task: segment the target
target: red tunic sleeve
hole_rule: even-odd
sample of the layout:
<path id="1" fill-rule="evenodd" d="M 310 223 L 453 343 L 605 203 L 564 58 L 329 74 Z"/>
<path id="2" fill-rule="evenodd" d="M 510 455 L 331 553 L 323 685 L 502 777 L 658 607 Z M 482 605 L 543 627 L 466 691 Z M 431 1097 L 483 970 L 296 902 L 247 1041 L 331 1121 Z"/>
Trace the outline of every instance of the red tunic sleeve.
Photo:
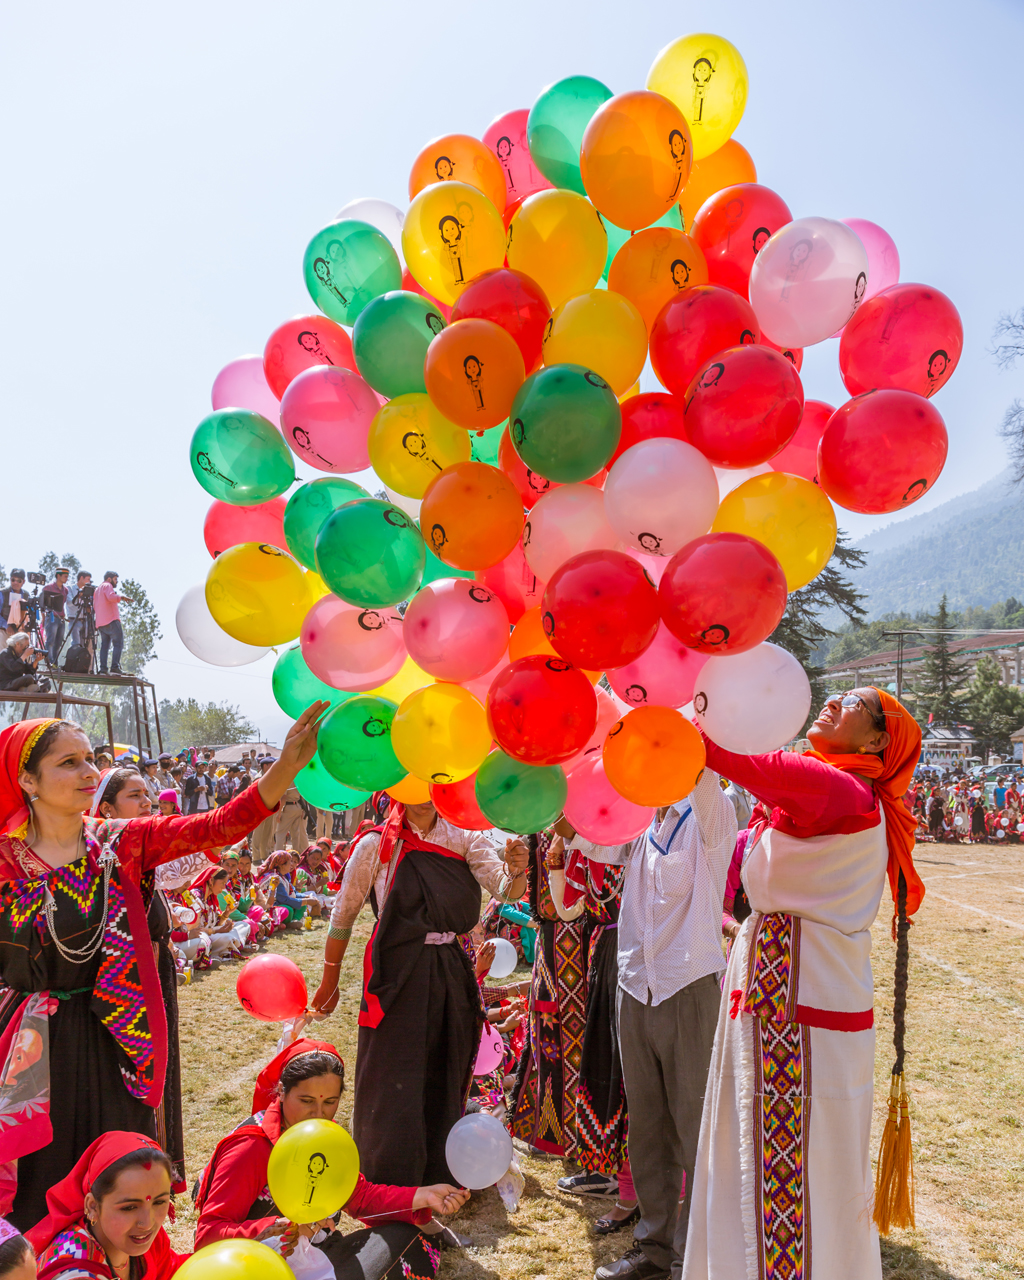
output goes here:
<path id="1" fill-rule="evenodd" d="M 170 1242 L 165 1230 L 161 1229 L 156 1236 L 152 1245 L 145 1256 L 144 1280 L 169 1280 L 177 1270 L 192 1255 L 188 1253 L 176 1253 L 171 1247 Z"/>
<path id="2" fill-rule="evenodd" d="M 429 1209 L 413 1210 L 412 1205 L 417 1188 L 384 1185 L 370 1183 L 360 1172 L 354 1192 L 343 1208 L 346 1214 L 371 1226 L 382 1221 L 403 1221 L 423 1226 L 431 1220 L 432 1215 Z"/>
<path id="3" fill-rule="evenodd" d="M 259 1219 L 249 1219 L 246 1214 L 267 1186 L 267 1169 L 272 1146 L 269 1137 L 252 1135 L 240 1136 L 239 1140 L 225 1146 L 217 1157 L 210 1184 L 206 1192 L 195 1235 L 196 1249 L 219 1240 L 229 1238 L 256 1238 L 277 1220 L 276 1215 Z"/>

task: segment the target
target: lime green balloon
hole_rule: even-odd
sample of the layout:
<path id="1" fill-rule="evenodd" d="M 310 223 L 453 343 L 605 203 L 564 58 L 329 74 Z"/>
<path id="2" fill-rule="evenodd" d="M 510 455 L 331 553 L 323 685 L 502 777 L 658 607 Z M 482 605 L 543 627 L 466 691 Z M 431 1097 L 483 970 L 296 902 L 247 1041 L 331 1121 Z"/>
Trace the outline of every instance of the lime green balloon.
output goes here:
<path id="1" fill-rule="evenodd" d="M 475 575 L 472 570 L 461 570 L 448 565 L 441 561 L 433 552 L 429 545 L 425 542 L 426 557 L 420 587 L 441 578 L 465 577 L 463 578 L 473 579 Z"/>
<path id="2" fill-rule="evenodd" d="M 325 314 L 339 323 L 351 325 L 371 300 L 401 286 L 402 270 L 397 254 L 387 237 L 370 224 L 356 220 L 343 220 L 329 225 L 315 235 L 306 249 L 303 267 L 306 286 L 316 306 Z"/>
<path id="3" fill-rule="evenodd" d="M 425 546 L 419 530 L 411 518 L 393 503 L 367 497 L 346 503 L 331 514 L 322 525 L 315 542 L 316 570 L 332 592 L 348 603 L 370 608 L 391 606 L 410 597 L 420 585 L 425 561 Z"/>
<path id="4" fill-rule="evenodd" d="M 311 761 L 296 775 L 294 784 L 303 798 L 316 808 L 336 812 L 344 812 L 365 803 L 371 797 L 371 792 L 354 789 L 339 782 L 329 772 L 318 755 L 314 755 Z"/>
<path id="5" fill-rule="evenodd" d="M 425 393 L 424 364 L 427 349 L 434 337 L 446 327 L 444 319 L 435 303 L 415 293 L 399 290 L 381 295 L 370 302 L 360 314 L 352 333 L 353 350 L 359 374 L 374 390 L 390 399 L 411 392 Z"/>
<path id="6" fill-rule="evenodd" d="M 227 408 L 213 412 L 202 420 L 194 432 L 190 446 L 190 461 L 193 473 L 202 487 L 216 499 L 234 505 L 245 506 L 263 503 L 285 492 L 295 480 L 293 458 L 279 430 L 264 417 L 250 410 Z"/>
<path id="7" fill-rule="evenodd" d="M 391 727 L 398 704 L 386 699 L 369 695 L 356 695 L 332 709 L 323 720 L 319 729 L 318 750 L 321 761 L 332 776 L 346 786 L 357 789 L 382 790 L 394 785 L 406 776 L 408 771 L 399 762 L 391 746 Z"/>
<path id="8" fill-rule="evenodd" d="M 633 233 L 618 227 L 602 216 L 601 220 L 605 228 L 608 240 L 608 251 L 602 277 L 603 281 L 607 281 L 611 263 L 617 253 Z M 673 204 L 670 209 L 650 226 L 662 226 L 671 227 L 682 230 L 683 226 L 680 208 L 678 204 Z"/>
<path id="9" fill-rule="evenodd" d="M 512 442 L 525 465 L 540 476 L 558 483 L 578 482 L 591 478 L 608 463 L 618 444 L 621 432 L 621 413 L 617 398 L 607 382 L 594 372 L 576 364 L 556 364 L 541 369 L 526 379 L 514 398 L 510 417 Z"/>
<path id="10" fill-rule="evenodd" d="M 470 436 L 471 450 L 471 460 L 488 464 L 497 467 L 499 447 L 502 435 L 507 425 L 507 420 L 500 424 L 481 433 L 471 432 Z"/>
<path id="11" fill-rule="evenodd" d="M 559 766 L 534 766 L 516 761 L 499 749 L 491 753 L 477 771 L 475 789 L 477 802 L 484 816 L 498 828 L 519 834 L 530 834 L 539 832 L 556 820 L 563 811 L 567 795 L 567 778 Z"/>
<path id="12" fill-rule="evenodd" d="M 370 496 L 364 488 L 344 477 L 331 475 L 319 478 L 302 485 L 289 497 L 284 516 L 284 530 L 289 552 L 307 568 L 315 571 L 315 539 L 324 521 L 335 510 L 346 502 Z"/>
<path id="13" fill-rule="evenodd" d="M 272 691 L 279 708 L 295 720 L 316 700 L 325 700 L 335 705 L 354 695 L 348 692 L 335 689 L 323 682 L 310 671 L 303 657 L 300 646 L 296 645 L 281 652 L 276 661 L 272 675 Z"/>
<path id="14" fill-rule="evenodd" d="M 528 147 L 535 165 L 555 187 L 567 188 L 583 195 L 587 194 L 581 177 L 580 150 L 584 133 L 595 111 L 613 96 L 612 91 L 598 80 L 585 76 L 574 76 L 554 83 L 543 90 L 530 110 L 527 123 Z"/>

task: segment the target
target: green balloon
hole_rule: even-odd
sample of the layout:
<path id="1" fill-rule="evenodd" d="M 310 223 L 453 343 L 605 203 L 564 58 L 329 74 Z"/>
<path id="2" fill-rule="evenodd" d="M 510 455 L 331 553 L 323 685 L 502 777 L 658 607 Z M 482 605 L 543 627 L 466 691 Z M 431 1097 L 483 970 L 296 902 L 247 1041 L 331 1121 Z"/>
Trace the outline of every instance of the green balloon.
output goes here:
<path id="1" fill-rule="evenodd" d="M 616 396 L 602 377 L 581 365 L 557 364 L 543 368 L 527 378 L 516 394 L 510 415 L 512 441 L 524 464 L 543 478 L 560 483 L 579 482 L 590 478 L 605 466 L 617 447 L 621 432 L 621 411 Z"/>
<path id="2" fill-rule="evenodd" d="M 601 220 L 605 228 L 608 240 L 608 251 L 602 277 L 607 282 L 610 266 L 619 249 L 623 246 L 633 233 L 618 227 L 602 216 Z M 649 226 L 664 226 L 683 230 L 681 210 L 678 204 L 674 204 L 667 212 Z"/>
<path id="3" fill-rule="evenodd" d="M 287 715 L 297 719 L 316 700 L 325 700 L 335 705 L 354 695 L 348 692 L 335 689 L 321 681 L 311 672 L 302 655 L 298 645 L 280 652 L 272 674 L 272 693 L 278 705 Z"/>
<path id="4" fill-rule="evenodd" d="M 366 490 L 354 482 L 340 476 L 330 475 L 305 483 L 289 497 L 284 516 L 284 531 L 288 550 L 306 568 L 315 570 L 315 539 L 323 523 L 330 514 L 344 503 L 369 496 Z"/>
<path id="5" fill-rule="evenodd" d="M 595 111 L 613 95 L 611 90 L 598 80 L 585 76 L 574 76 L 554 83 L 543 90 L 530 110 L 527 123 L 528 147 L 535 165 L 554 187 L 567 188 L 583 195 L 587 194 L 582 180 L 580 166 L 580 150 L 584 133 Z"/>
<path id="6" fill-rule="evenodd" d="M 563 810 L 567 795 L 567 778 L 559 766 L 535 766 L 519 762 L 499 750 L 494 750 L 486 759 L 477 772 L 475 790 L 477 802 L 485 817 L 497 827 L 518 834 L 531 834 L 541 831 L 557 819 Z"/>
<path id="7" fill-rule="evenodd" d="M 470 436 L 472 461 L 481 462 L 498 467 L 498 455 L 501 438 L 507 424 L 507 420 L 496 426 L 486 430 L 481 433 L 471 432 Z"/>
<path id="8" fill-rule="evenodd" d="M 213 412 L 202 420 L 194 432 L 190 446 L 190 461 L 193 474 L 202 487 L 216 499 L 235 505 L 245 506 L 263 503 L 285 492 L 295 480 L 293 457 L 278 429 L 261 415 L 245 409 L 227 408 Z"/>
<path id="9" fill-rule="evenodd" d="M 412 392 L 425 393 L 424 364 L 427 349 L 434 337 L 446 327 L 444 318 L 434 303 L 418 294 L 400 290 L 386 293 L 370 302 L 360 314 L 352 333 L 353 350 L 359 374 L 375 391 L 389 398 Z"/>
<path id="10" fill-rule="evenodd" d="M 420 585 L 422 587 L 433 581 L 444 578 L 462 577 L 471 579 L 475 576 L 473 570 L 461 570 L 448 565 L 441 561 L 433 552 L 430 546 L 424 541 L 426 555 L 423 573 Z"/>
<path id="11" fill-rule="evenodd" d="M 356 220 L 343 220 L 329 225 L 315 235 L 306 249 L 303 267 L 306 286 L 316 306 L 325 314 L 339 323 L 351 325 L 370 301 L 386 292 L 400 288 L 402 273 L 398 256 L 388 239 L 371 224 Z"/>
<path id="12" fill-rule="evenodd" d="M 371 793 L 350 788 L 339 782 L 329 773 L 317 754 L 296 776 L 294 784 L 303 798 L 316 808 L 336 812 L 344 812 L 356 807 L 370 799 Z"/>
<path id="13" fill-rule="evenodd" d="M 408 771 L 399 762 L 391 745 L 391 725 L 398 706 L 395 702 L 366 694 L 352 697 L 331 710 L 324 719 L 319 730 L 319 757 L 329 773 L 345 786 L 373 791 L 386 789 L 404 778 Z"/>
<path id="14" fill-rule="evenodd" d="M 419 530 L 409 516 L 394 504 L 373 497 L 349 502 L 335 510 L 324 522 L 315 540 L 316 570 L 332 592 L 348 603 L 368 608 L 387 607 L 409 598 L 420 585 L 425 561 L 425 546 Z"/>

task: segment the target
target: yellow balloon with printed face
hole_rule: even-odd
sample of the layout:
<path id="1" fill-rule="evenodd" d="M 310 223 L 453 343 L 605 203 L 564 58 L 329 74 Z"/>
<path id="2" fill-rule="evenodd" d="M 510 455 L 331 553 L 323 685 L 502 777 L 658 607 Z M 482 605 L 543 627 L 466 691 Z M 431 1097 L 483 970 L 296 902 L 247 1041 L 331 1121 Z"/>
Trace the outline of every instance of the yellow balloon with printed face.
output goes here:
<path id="1" fill-rule="evenodd" d="M 523 272 L 542 288 L 552 308 L 595 287 L 602 275 L 607 257 L 607 234 L 598 212 L 586 198 L 568 190 L 557 189 L 538 192 L 526 199 L 510 221 L 507 236 L 507 261 L 509 268 Z"/>
<path id="2" fill-rule="evenodd" d="M 442 181 L 424 188 L 411 202 L 403 224 L 402 246 L 407 265 L 415 280 L 434 298 L 450 306 L 455 302 L 468 282 L 483 272 L 502 267 L 505 254 L 505 233 L 502 218 L 490 200 L 474 187 L 462 182 Z"/>
<path id="3" fill-rule="evenodd" d="M 697 161 L 721 148 L 731 136 L 743 115 L 747 99 L 748 77 L 743 58 L 731 42 L 715 34 L 691 34 L 675 40 L 659 52 L 648 74 L 646 88 L 667 98 L 676 105 L 686 119 L 692 137 L 694 157 Z"/>
<path id="4" fill-rule="evenodd" d="M 208 572 L 205 587 L 206 602 L 215 621 L 227 634 L 244 643 L 260 646 L 281 645 L 297 638 L 304 618 L 312 604 L 305 572 L 299 562 L 282 549 L 263 543 L 241 543 L 223 552 L 212 564 Z"/>
<path id="5" fill-rule="evenodd" d="M 279 1212 L 293 1223 L 302 1224 L 317 1222 L 336 1213 L 352 1195 L 359 1176 L 359 1155 L 354 1141 L 341 1125 L 325 1119 L 308 1119 L 291 1126 L 276 1142 L 270 1155 L 267 1171 L 267 1183 Z"/>
<path id="6" fill-rule="evenodd" d="M 456 684 L 439 682 L 411 694 L 400 706 L 392 722 L 391 743 L 399 762 L 418 778 L 424 778 L 435 784 L 450 784 L 468 777 L 477 770 L 489 753 L 492 741 L 484 707 L 469 691 Z"/>
<path id="7" fill-rule="evenodd" d="M 458 462 L 468 461 L 471 453 L 471 438 L 467 431 L 445 419 L 424 393 L 415 392 L 398 396 L 381 407 L 373 419 L 368 436 L 368 451 L 372 467 L 387 487 L 407 497 L 421 499 L 431 481 L 446 468 Z"/>
<path id="8" fill-rule="evenodd" d="M 788 590 L 792 592 L 812 581 L 829 561 L 836 543 L 837 525 L 832 504 L 817 484 L 802 478 L 779 471 L 750 478 L 725 496 L 712 525 L 712 532 L 731 532 L 746 535 L 762 543 L 776 556 L 785 574 Z"/>
<path id="9" fill-rule="evenodd" d="M 543 359 L 545 366 L 566 363 L 581 365 L 600 375 L 611 387 L 617 397 L 626 393 L 642 372 L 647 355 L 647 329 L 640 311 L 624 295 L 605 289 L 593 289 L 566 302 L 554 312 L 547 325 L 543 342 Z"/>

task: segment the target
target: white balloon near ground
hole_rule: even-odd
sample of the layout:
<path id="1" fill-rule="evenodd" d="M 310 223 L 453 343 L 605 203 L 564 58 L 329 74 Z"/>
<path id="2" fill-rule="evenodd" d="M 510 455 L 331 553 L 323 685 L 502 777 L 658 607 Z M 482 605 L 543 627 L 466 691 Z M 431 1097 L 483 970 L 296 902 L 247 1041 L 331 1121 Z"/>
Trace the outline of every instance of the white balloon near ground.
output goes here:
<path id="1" fill-rule="evenodd" d="M 512 1139 L 503 1123 L 491 1114 L 481 1112 L 466 1115 L 457 1121 L 450 1131 L 446 1143 L 446 1160 L 453 1178 L 457 1184 L 471 1190 L 479 1190 L 494 1185 L 508 1169 L 513 1155 Z"/>
<path id="2" fill-rule="evenodd" d="M 270 652 L 270 647 L 253 646 L 232 638 L 215 621 L 206 602 L 205 583 L 187 589 L 178 605 L 175 617 L 176 630 L 182 642 L 193 655 L 212 666 L 237 667 L 255 662 Z"/>
<path id="3" fill-rule="evenodd" d="M 673 438 L 656 437 L 641 441 L 626 450 L 612 466 L 604 487 L 604 506 L 608 522 L 626 546 L 653 555 L 670 557 L 686 544 L 710 531 L 719 503 L 719 491 L 714 469 L 702 453 L 691 444 Z"/>
<path id="4" fill-rule="evenodd" d="M 850 320 L 868 290 L 868 257 L 863 243 L 854 231 L 842 222 L 813 216 L 788 223 L 769 238 L 755 260 L 750 278 L 749 297 L 763 334 L 780 347 L 807 347 L 827 339 Z"/>
<path id="5" fill-rule="evenodd" d="M 491 965 L 488 971 L 488 977 L 495 979 L 501 979 L 510 975 L 516 967 L 518 957 L 515 947 L 505 938 L 498 937 L 491 940 L 495 948 L 495 954 Z"/>
<path id="6" fill-rule="evenodd" d="M 750 755 L 776 750 L 796 738 L 805 723 L 811 704 L 811 689 L 807 675 L 797 659 L 786 650 L 769 642 L 763 643 L 741 654 L 709 658 L 697 677 L 693 702 L 696 721 L 712 741 L 728 751 Z"/>
<path id="7" fill-rule="evenodd" d="M 401 240 L 405 214 L 391 203 L 375 198 L 357 198 L 347 203 L 336 215 L 336 220 L 351 219 L 363 221 L 375 227 L 385 235 L 395 249 L 404 270 L 406 265 L 402 250 Z"/>

